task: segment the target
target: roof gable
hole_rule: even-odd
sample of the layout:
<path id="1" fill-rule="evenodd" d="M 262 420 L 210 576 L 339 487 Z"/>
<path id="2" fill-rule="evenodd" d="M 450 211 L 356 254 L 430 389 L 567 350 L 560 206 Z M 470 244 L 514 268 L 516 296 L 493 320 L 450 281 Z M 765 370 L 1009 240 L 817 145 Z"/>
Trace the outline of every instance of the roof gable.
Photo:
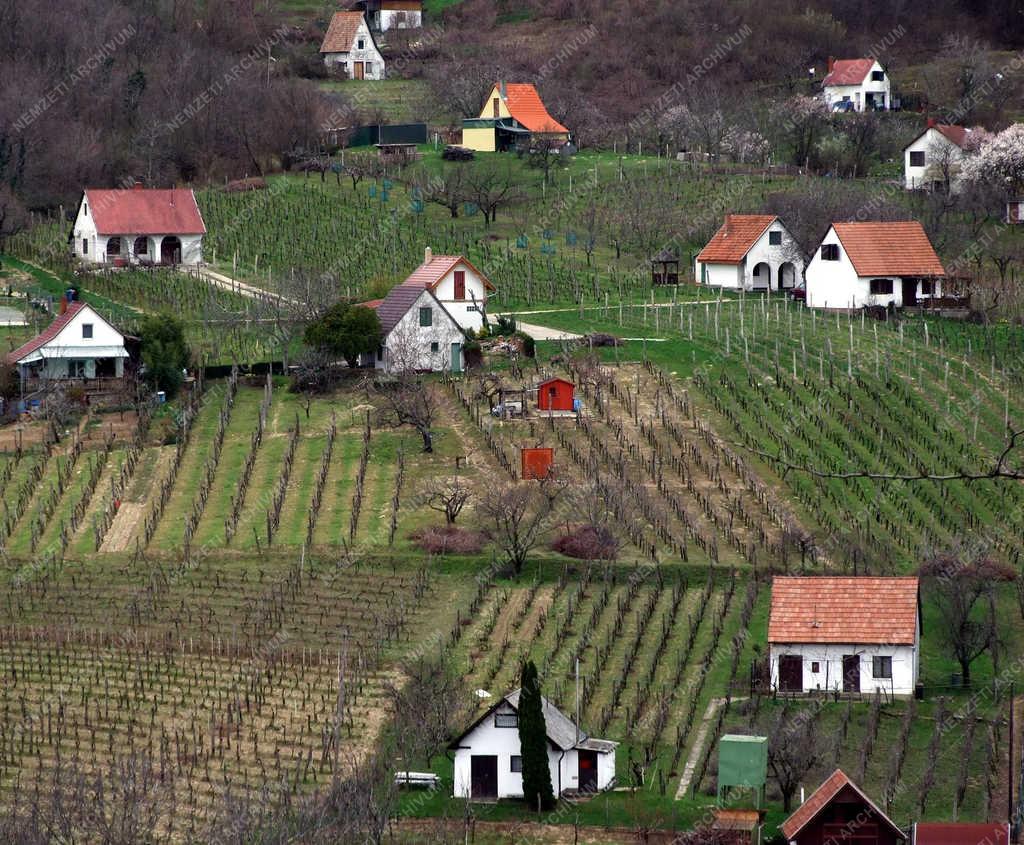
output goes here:
<path id="1" fill-rule="evenodd" d="M 879 820 L 888 825 L 900 839 L 905 839 L 905 835 L 899 827 L 844 774 L 841 770 L 837 769 L 779 828 L 787 840 L 791 840 L 809 823 L 815 818 L 835 799 L 845 791 L 854 793 L 872 810 Z"/>
<path id="2" fill-rule="evenodd" d="M 186 188 L 160 189 L 147 189 L 138 186 L 128 189 L 85 189 L 84 200 L 98 233 L 104 235 L 202 235 L 207 231 L 193 191 Z"/>
<path id="3" fill-rule="evenodd" d="M 417 306 L 423 296 L 428 297 L 430 305 L 438 308 L 460 332 L 461 327 L 429 288 L 402 284 L 394 287 L 383 300 L 375 300 L 361 304 L 376 311 L 381 325 L 382 333 L 385 337 L 390 334 L 412 308 Z"/>
<path id="4" fill-rule="evenodd" d="M 64 313 L 59 315 L 38 335 L 7 354 L 6 359 L 9 364 L 16 364 L 33 353 L 57 340 L 61 334 L 69 326 L 76 316 L 90 317 L 105 324 L 119 334 L 115 328 L 89 305 L 80 301 L 69 303 Z"/>
<path id="5" fill-rule="evenodd" d="M 858 58 L 856 59 L 848 59 L 834 60 L 831 69 L 822 82 L 823 86 L 835 86 L 858 85 L 863 82 L 876 63 L 874 58 Z"/>
<path id="6" fill-rule="evenodd" d="M 568 129 L 552 117 L 546 108 L 535 86 L 527 83 L 510 83 L 498 82 L 492 89 L 492 96 L 496 88 L 513 118 L 529 131 L 539 133 L 568 133 Z"/>
<path id="7" fill-rule="evenodd" d="M 697 260 L 706 263 L 739 264 L 769 226 L 778 219 L 776 215 L 727 214 L 723 224 L 697 256 Z"/>
<path id="8" fill-rule="evenodd" d="M 914 645 L 917 640 L 919 613 L 919 579 L 915 577 L 814 576 L 800 577 L 777 576 L 773 579 L 768 634 L 769 643 L 816 643 Z"/>
<path id="9" fill-rule="evenodd" d="M 930 123 L 912 140 L 904 147 L 905 150 L 914 145 L 931 131 L 935 131 L 959 148 L 963 149 L 968 137 L 973 130 L 965 126 Z"/>
<path id="10" fill-rule="evenodd" d="M 944 269 L 921 224 L 916 221 L 894 221 L 890 222 L 852 222 L 834 223 L 832 227 L 859 276 L 945 276 Z"/>
<path id="11" fill-rule="evenodd" d="M 486 289 L 490 291 L 496 290 L 493 285 L 486 276 L 482 273 L 466 258 L 460 255 L 436 255 L 423 263 L 401 283 L 405 285 L 435 290 L 447 274 L 459 264 L 464 264 L 474 272 L 483 282 Z"/>
<path id="12" fill-rule="evenodd" d="M 339 11 L 333 15 L 320 49 L 320 53 L 345 53 L 350 52 L 360 27 L 365 24 L 363 12 L 359 11 Z M 366 30 L 375 46 L 375 42 L 367 26 Z"/>

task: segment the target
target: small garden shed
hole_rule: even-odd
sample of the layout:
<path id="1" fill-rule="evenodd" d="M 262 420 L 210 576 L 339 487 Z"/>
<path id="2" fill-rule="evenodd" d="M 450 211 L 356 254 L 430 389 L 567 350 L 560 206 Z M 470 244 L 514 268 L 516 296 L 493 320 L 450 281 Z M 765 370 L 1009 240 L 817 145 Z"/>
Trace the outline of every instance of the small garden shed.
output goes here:
<path id="1" fill-rule="evenodd" d="M 537 400 L 537 408 L 541 411 L 574 411 L 574 386 L 572 382 L 556 377 L 542 381 L 538 387 Z"/>

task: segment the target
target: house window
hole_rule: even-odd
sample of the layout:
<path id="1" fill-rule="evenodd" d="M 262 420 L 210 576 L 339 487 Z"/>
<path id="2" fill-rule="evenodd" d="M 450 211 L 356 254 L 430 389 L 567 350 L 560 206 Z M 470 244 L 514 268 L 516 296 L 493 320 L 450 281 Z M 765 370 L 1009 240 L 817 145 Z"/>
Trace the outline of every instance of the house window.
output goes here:
<path id="1" fill-rule="evenodd" d="M 93 339 L 93 324 L 89 323 L 82 323 L 82 339 Z"/>
<path id="2" fill-rule="evenodd" d="M 432 307 L 421 307 L 419 310 L 419 323 L 420 327 L 429 327 L 433 325 L 432 316 Z"/>
<path id="3" fill-rule="evenodd" d="M 365 62 L 365 72 L 366 76 L 371 76 L 373 73 L 373 62 Z"/>
<path id="4" fill-rule="evenodd" d="M 769 245 L 773 246 L 777 246 L 781 245 L 782 241 L 782 235 L 781 231 L 769 231 Z"/>
<path id="5" fill-rule="evenodd" d="M 477 306 L 475 305 L 470 305 L 466 307 L 466 311 L 469 312 L 478 312 L 479 310 Z"/>
<path id="6" fill-rule="evenodd" d="M 454 271 L 454 298 L 457 300 L 462 300 L 466 298 L 465 275 L 465 271 L 459 270 Z"/>
<path id="7" fill-rule="evenodd" d="M 88 239 L 83 239 L 82 244 L 82 251 L 83 255 L 88 255 Z"/>
<path id="8" fill-rule="evenodd" d="M 85 378 L 85 360 L 68 360 L 68 375 L 72 378 Z"/>
<path id="9" fill-rule="evenodd" d="M 439 343 L 437 342 L 432 342 L 430 346 L 430 352 L 435 353 L 439 352 Z"/>
<path id="10" fill-rule="evenodd" d="M 888 295 L 893 293 L 893 283 L 891 279 L 872 279 L 870 282 L 870 291 L 871 295 Z"/>
<path id="11" fill-rule="evenodd" d="M 500 118 L 500 99 L 496 97 L 492 101 L 492 114 L 493 118 Z"/>
<path id="12" fill-rule="evenodd" d="M 925 167 L 925 151 L 910 151 L 910 166 L 915 167 Z"/>
<path id="13" fill-rule="evenodd" d="M 380 346 L 377 348 L 376 355 L 377 361 L 383 361 L 384 357 L 384 346 Z"/>
<path id="14" fill-rule="evenodd" d="M 818 673 L 820 670 L 820 663 L 816 661 L 812 661 L 810 671 L 813 673 Z"/>
<path id="15" fill-rule="evenodd" d="M 357 49 L 359 50 L 363 50 L 365 42 L 364 39 L 358 39 L 357 45 Z"/>
<path id="16" fill-rule="evenodd" d="M 521 755 L 510 755 L 510 771 L 514 773 L 522 773 L 522 759 Z"/>
<path id="17" fill-rule="evenodd" d="M 518 713 L 496 713 L 495 715 L 494 724 L 495 728 L 518 728 Z"/>
<path id="18" fill-rule="evenodd" d="M 880 657 L 877 656 L 872 658 L 872 674 L 875 679 L 892 679 L 892 657 L 888 656 Z"/>
<path id="19" fill-rule="evenodd" d="M 839 252 L 839 244 L 823 244 L 821 248 L 821 258 L 825 261 L 837 261 L 840 259 Z"/>
<path id="20" fill-rule="evenodd" d="M 934 282 L 930 280 L 921 280 L 921 295 L 932 295 L 934 292 Z"/>
<path id="21" fill-rule="evenodd" d="M 87 203 L 83 205 L 84 216 L 88 216 L 88 207 Z"/>
<path id="22" fill-rule="evenodd" d="M 880 70 L 873 70 L 871 73 L 871 80 L 877 82 L 884 81 L 884 71 Z"/>

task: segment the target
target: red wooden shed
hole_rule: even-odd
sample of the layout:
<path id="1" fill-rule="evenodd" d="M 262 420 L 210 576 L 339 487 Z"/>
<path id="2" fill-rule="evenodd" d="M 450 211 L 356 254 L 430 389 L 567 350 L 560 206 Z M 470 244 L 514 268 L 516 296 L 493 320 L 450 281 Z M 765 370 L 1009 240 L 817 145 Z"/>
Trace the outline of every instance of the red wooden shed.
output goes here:
<path id="1" fill-rule="evenodd" d="M 555 377 L 542 381 L 538 387 L 537 400 L 537 408 L 541 411 L 574 411 L 574 387 L 573 383 L 564 379 Z"/>
<path id="2" fill-rule="evenodd" d="M 779 828 L 788 843 L 798 845 L 897 845 L 906 841 L 904 832 L 838 768 Z"/>
<path id="3" fill-rule="evenodd" d="M 547 447 L 535 447 L 533 448 L 522 448 L 521 453 L 521 478 L 525 480 L 537 480 L 546 478 L 553 470 L 553 448 Z"/>

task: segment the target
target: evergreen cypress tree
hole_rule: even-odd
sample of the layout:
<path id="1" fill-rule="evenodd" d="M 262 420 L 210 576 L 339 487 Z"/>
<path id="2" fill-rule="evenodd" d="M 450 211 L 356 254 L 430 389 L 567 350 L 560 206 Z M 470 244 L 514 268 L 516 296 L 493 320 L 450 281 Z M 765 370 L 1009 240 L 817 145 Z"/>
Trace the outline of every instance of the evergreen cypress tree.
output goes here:
<path id="1" fill-rule="evenodd" d="M 540 807 L 541 812 L 551 810 L 555 805 L 548 759 L 546 726 L 543 713 L 540 686 L 537 669 L 531 660 L 523 664 L 521 675 L 521 688 L 518 711 L 518 732 L 521 745 L 523 788 L 524 799 L 531 808 Z"/>

